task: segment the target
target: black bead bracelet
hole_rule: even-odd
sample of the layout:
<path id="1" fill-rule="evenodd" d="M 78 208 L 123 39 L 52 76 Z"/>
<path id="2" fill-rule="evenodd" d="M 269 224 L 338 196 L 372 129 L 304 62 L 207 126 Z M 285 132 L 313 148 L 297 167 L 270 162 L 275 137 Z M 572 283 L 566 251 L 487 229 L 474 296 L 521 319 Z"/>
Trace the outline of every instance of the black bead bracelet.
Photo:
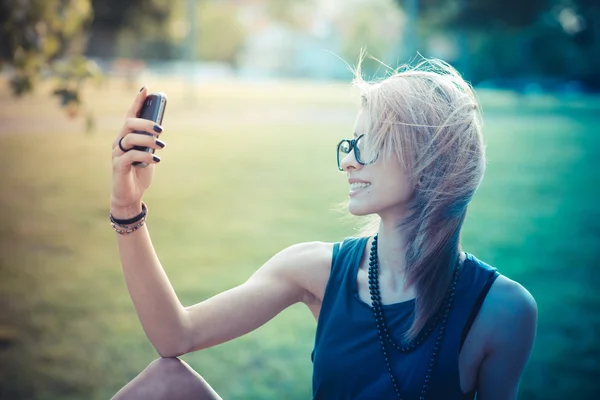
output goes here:
<path id="1" fill-rule="evenodd" d="M 121 226 L 134 224 L 144 219 L 147 215 L 147 208 L 146 204 L 143 202 L 141 203 L 142 207 L 142 211 L 137 215 L 136 216 L 129 219 L 117 219 L 112 216 L 112 214 L 109 214 L 110 220 L 113 223 L 117 225 L 121 225 Z"/>

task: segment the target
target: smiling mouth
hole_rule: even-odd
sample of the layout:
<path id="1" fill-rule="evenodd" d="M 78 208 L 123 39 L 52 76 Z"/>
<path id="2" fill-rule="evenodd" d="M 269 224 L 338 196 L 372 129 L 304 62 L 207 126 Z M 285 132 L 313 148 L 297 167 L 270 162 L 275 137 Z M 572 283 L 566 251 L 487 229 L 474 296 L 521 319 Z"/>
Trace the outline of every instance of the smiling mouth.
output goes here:
<path id="1" fill-rule="evenodd" d="M 359 182 L 355 183 L 350 184 L 350 191 L 354 192 L 355 191 L 368 187 L 372 184 L 368 183 L 364 183 Z"/>

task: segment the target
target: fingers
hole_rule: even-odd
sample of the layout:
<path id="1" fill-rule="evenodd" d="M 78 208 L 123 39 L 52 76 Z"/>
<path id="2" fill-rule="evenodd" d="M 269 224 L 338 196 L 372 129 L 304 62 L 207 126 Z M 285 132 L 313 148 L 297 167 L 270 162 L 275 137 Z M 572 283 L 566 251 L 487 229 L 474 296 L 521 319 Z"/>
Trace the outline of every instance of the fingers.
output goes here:
<path id="1" fill-rule="evenodd" d="M 163 149 L 166 145 L 166 143 L 152 135 L 133 133 L 129 133 L 123 137 L 120 141 L 120 147 L 118 141 L 116 146 L 113 150 L 113 156 L 118 156 L 124 153 L 132 150 L 135 146 L 148 147 L 157 150 Z"/>
<path id="2" fill-rule="evenodd" d="M 125 172 L 130 170 L 134 162 L 146 163 L 150 165 L 160 162 L 160 157 L 148 151 L 144 151 L 144 148 L 151 148 L 155 150 L 159 150 L 165 147 L 165 143 L 157 138 L 163 131 L 162 127 L 152 121 L 144 119 L 138 118 L 138 114 L 142 107 L 148 93 L 147 87 L 143 86 L 135 97 L 127 113 L 124 125 L 112 144 L 113 152 L 113 169 Z"/>
<path id="3" fill-rule="evenodd" d="M 150 120 L 143 119 L 139 118 L 126 118 L 124 126 L 126 133 L 136 130 L 144 131 L 155 135 L 159 135 L 163 132 L 163 128 L 161 126 Z"/>
<path id="4" fill-rule="evenodd" d="M 119 156 L 113 158 L 113 169 L 120 171 L 128 171 L 132 167 L 132 163 L 136 161 L 139 162 L 144 162 L 150 165 L 159 163 L 161 160 L 159 156 L 144 151 L 136 150 L 131 150 Z"/>
<path id="5" fill-rule="evenodd" d="M 112 147 L 113 149 L 117 148 L 119 140 L 129 134 L 135 131 L 146 132 L 155 136 L 159 136 L 163 132 L 163 128 L 159 125 L 152 121 L 144 119 L 138 118 L 126 118 L 125 122 L 122 129 L 113 142 Z"/>

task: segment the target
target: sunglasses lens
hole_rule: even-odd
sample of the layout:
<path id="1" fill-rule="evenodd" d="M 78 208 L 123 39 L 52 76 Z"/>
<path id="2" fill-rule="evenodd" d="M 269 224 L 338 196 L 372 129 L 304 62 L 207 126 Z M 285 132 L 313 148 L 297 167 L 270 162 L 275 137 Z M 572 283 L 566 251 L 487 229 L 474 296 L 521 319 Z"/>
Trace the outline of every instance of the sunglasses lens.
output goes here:
<path id="1" fill-rule="evenodd" d="M 360 136 L 357 140 L 355 147 L 355 156 L 358 162 L 362 164 L 363 164 L 363 161 L 362 156 L 365 152 L 365 143 L 364 136 Z"/>
<path id="2" fill-rule="evenodd" d="M 337 158 L 338 168 L 341 169 L 341 163 L 344 158 L 350 153 L 350 144 L 348 141 L 344 140 L 344 141 L 340 142 L 337 148 Z"/>
<path id="3" fill-rule="evenodd" d="M 357 141 L 355 152 L 356 158 L 358 162 L 364 165 L 373 163 L 377 160 L 379 155 L 377 151 L 371 147 L 367 148 L 367 140 L 364 136 L 360 136 Z"/>

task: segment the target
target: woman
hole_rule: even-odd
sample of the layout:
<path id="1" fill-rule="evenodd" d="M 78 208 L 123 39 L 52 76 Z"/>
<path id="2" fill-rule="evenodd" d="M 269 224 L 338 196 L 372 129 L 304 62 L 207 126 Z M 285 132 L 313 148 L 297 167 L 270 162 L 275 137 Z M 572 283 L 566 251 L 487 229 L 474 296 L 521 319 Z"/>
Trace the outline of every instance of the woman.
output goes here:
<path id="1" fill-rule="evenodd" d="M 460 248 L 460 233 L 468 205 L 483 177 L 485 162 L 479 107 L 474 92 L 452 67 L 438 60 L 426 60 L 415 68 L 396 73 L 382 81 L 370 83 L 363 81 L 358 67 L 355 82 L 362 91 L 362 105 L 355 126 L 354 139 L 342 140 L 338 146 L 338 167 L 346 173 L 350 188 L 348 209 L 354 215 L 373 215 L 373 221 L 361 237 L 347 239 L 341 243 L 310 242 L 295 245 L 280 251 L 243 284 L 190 307 L 181 306 L 154 251 L 145 225 L 146 209 L 141 197 L 149 186 L 158 156 L 129 149 L 138 144 L 159 150 L 165 146 L 158 138 L 163 128 L 135 117 L 148 91 L 143 87 L 129 110 L 125 125 L 113 143 L 113 184 L 111 212 L 127 285 L 145 332 L 161 357 L 116 394 L 115 399 L 215 399 L 220 398 L 203 378 L 176 357 L 187 353 L 214 346 L 252 331 L 294 303 L 305 302 L 318 322 L 313 355 L 313 399 L 465 399 L 498 400 L 516 399 L 520 378 L 529 358 L 536 332 L 537 306 L 531 295 L 520 285 Z M 148 169 L 131 168 L 133 160 L 152 164 Z M 155 133 L 154 137 L 132 133 L 134 129 Z"/>

